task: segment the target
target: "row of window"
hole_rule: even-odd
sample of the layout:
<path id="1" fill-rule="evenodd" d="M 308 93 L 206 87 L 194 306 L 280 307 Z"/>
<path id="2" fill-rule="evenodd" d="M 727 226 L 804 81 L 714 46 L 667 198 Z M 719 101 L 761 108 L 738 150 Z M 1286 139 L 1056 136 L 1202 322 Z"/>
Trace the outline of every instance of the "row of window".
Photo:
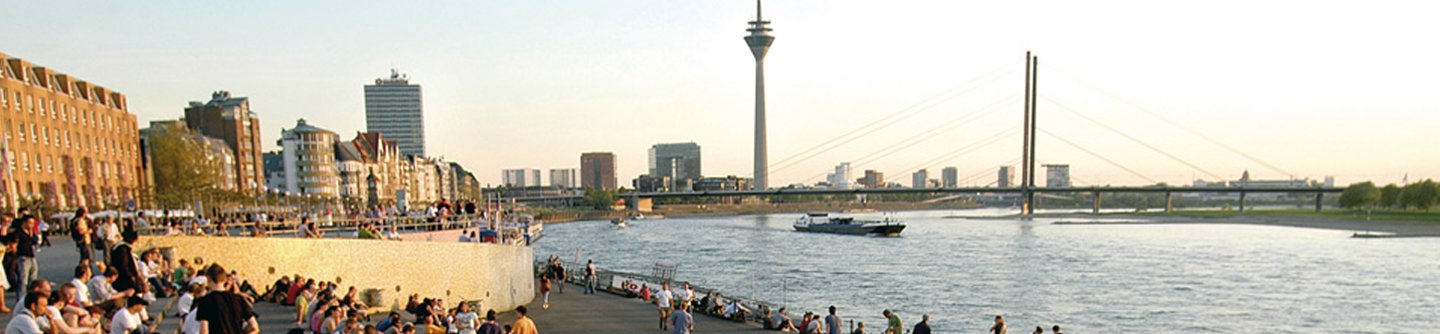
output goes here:
<path id="1" fill-rule="evenodd" d="M 4 88 L 0 88 L 0 108 L 8 108 L 14 112 L 24 111 L 30 114 L 37 114 L 43 117 L 48 114 L 51 118 L 88 127 L 94 127 L 104 131 L 110 131 L 116 133 L 123 131 L 136 131 L 133 124 L 128 123 L 92 110 L 80 108 L 52 99 L 23 94 L 19 91 L 7 92 Z"/>
<path id="2" fill-rule="evenodd" d="M 118 155 L 129 157 L 134 153 L 134 145 L 122 143 L 114 139 L 95 136 L 89 136 L 76 132 L 54 128 L 48 128 L 34 123 L 26 124 L 22 122 L 16 125 L 13 120 L 6 120 L 4 127 L 10 129 L 5 135 L 5 139 L 16 139 L 20 142 L 33 142 L 40 145 L 49 145 L 71 149 L 77 149 L 109 155 Z"/>
<path id="3" fill-rule="evenodd" d="M 33 160 L 29 152 L 20 152 L 15 156 L 16 169 L 24 171 L 33 171 L 41 173 L 65 173 L 70 174 L 75 172 L 73 168 L 78 166 L 82 169 L 78 175 L 89 174 L 93 170 L 96 177 L 103 180 L 110 179 L 128 180 L 126 170 L 121 164 L 102 161 L 96 163 L 89 168 L 83 164 L 74 164 L 70 157 L 60 157 L 48 155 L 35 154 Z M 72 168 L 69 172 L 65 171 L 66 168 Z"/>

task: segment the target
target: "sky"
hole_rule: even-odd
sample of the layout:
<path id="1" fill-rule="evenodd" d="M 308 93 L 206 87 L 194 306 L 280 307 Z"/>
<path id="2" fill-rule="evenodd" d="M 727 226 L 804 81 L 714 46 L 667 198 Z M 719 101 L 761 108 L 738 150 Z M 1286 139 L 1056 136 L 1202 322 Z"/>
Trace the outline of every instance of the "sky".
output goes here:
<path id="1" fill-rule="evenodd" d="M 765 61 L 772 186 L 820 181 L 838 162 L 852 162 L 857 179 L 868 168 L 908 185 L 911 172 L 924 167 L 937 179 L 942 167 L 956 166 L 963 185 L 992 185 L 997 166 L 1019 164 L 1024 52 L 1039 55 L 1038 161 L 1069 164 L 1076 185 L 1188 184 L 1195 179 L 1236 179 L 1245 170 L 1262 179 L 1335 177 L 1340 184 L 1368 180 L 1386 183 L 1440 176 L 1440 47 L 1432 41 L 1440 23 L 1432 17 L 1440 5 L 1422 1 L 1321 2 L 1309 1 L 926 1 L 776 0 L 764 4 L 776 41 Z M 397 68 L 423 86 L 428 152 L 465 165 L 484 183 L 499 184 L 501 168 L 577 168 L 582 152 L 616 152 L 621 185 L 646 172 L 647 148 L 656 143 L 696 141 L 703 149 L 704 175 L 751 176 L 754 63 L 741 37 L 755 14 L 754 2 L 737 0 L 485 1 L 6 1 L 0 14 L 0 51 L 124 93 L 141 122 L 180 118 L 187 101 L 205 101 L 215 89 L 247 97 L 262 119 L 264 142 L 272 150 L 281 131 L 301 118 L 350 138 L 364 129 L 363 86 Z"/>

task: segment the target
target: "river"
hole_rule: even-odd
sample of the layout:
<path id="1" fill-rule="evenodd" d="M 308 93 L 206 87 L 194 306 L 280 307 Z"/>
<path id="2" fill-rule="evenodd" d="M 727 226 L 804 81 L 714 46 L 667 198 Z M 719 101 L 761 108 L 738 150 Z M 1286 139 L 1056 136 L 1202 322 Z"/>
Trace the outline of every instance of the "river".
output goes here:
<path id="1" fill-rule="evenodd" d="M 1131 332 L 1197 333 L 1418 332 L 1440 328 L 1440 238 L 1351 239 L 1348 232 L 1281 227 L 1236 225 L 1052 225 L 1049 219 L 1021 222 L 1013 219 L 975 218 L 1013 213 L 995 209 L 907 212 L 892 214 L 909 225 L 901 238 L 864 237 L 794 232 L 790 225 L 800 214 L 682 218 L 636 221 L 629 229 L 616 229 L 603 220 L 549 225 L 535 249 L 536 257 L 559 255 L 567 261 L 593 259 L 601 268 L 648 274 L 657 260 L 677 264 L 677 280 L 791 306 L 793 316 L 835 305 L 847 320 L 864 321 L 869 332 L 878 332 L 884 308 L 897 310 L 909 328 L 924 314 L 930 314 L 932 327 L 939 333 L 982 332 L 998 314 L 1006 317 L 1012 333 L 1028 333 L 1038 326 L 1062 325 L 1070 333 Z M 858 214 L 876 219 L 881 214 Z"/>

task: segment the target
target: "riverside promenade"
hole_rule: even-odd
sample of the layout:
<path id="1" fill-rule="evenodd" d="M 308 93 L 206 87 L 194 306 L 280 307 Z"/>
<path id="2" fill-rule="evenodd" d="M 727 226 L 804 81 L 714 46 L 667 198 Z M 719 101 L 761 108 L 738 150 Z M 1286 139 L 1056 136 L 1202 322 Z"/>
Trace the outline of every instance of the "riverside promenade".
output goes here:
<path id="1" fill-rule="evenodd" d="M 584 295 L 580 286 L 566 286 L 566 294 L 552 293 L 550 310 L 543 309 L 539 295 L 527 306 L 541 333 L 550 334 L 581 333 L 669 333 L 658 328 L 658 314 L 655 306 L 632 298 L 627 298 L 603 292 L 592 295 Z M 43 248 L 37 259 L 41 277 L 54 283 L 56 287 L 71 280 L 79 257 L 73 242 L 64 236 L 51 236 L 52 246 Z M 296 327 L 294 323 L 295 308 L 259 301 L 254 306 L 263 333 L 287 333 Z M 764 332 L 757 325 L 733 322 L 696 314 L 695 333 L 745 333 Z M 177 333 L 181 319 L 166 316 L 161 322 L 156 332 L 168 334 Z M 163 298 L 151 303 L 149 311 L 155 317 L 175 311 L 165 312 L 165 308 L 172 303 L 170 298 Z M 515 312 L 505 312 L 498 317 L 502 324 L 510 324 L 515 318 Z M 262 291 L 272 282 L 256 282 L 253 278 L 250 282 Z M 13 305 L 16 300 L 16 293 L 6 292 L 6 301 Z M 13 314 L 0 315 L 0 324 L 8 323 Z M 232 260 L 216 257 L 213 261 L 223 265 Z M 383 318 L 383 314 L 378 314 L 371 319 L 377 322 Z M 242 272 L 239 277 L 246 280 L 246 274 Z M 408 321 L 411 316 L 401 311 Z"/>

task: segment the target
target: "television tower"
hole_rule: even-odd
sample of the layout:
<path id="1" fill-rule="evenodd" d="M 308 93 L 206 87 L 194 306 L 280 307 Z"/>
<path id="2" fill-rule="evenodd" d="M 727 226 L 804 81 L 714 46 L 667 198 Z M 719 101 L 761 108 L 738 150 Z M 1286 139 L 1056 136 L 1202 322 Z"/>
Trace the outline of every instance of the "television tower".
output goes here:
<path id="1" fill-rule="evenodd" d="M 771 22 L 763 20 L 760 0 L 757 0 L 757 13 L 756 20 L 749 22 L 750 27 L 746 30 L 751 34 L 743 38 L 749 47 L 755 59 L 756 82 L 755 105 L 754 171 L 751 189 L 758 190 L 768 190 L 768 166 L 766 132 L 764 76 L 763 60 L 775 38 L 768 33 L 772 29 L 766 26 Z"/>

